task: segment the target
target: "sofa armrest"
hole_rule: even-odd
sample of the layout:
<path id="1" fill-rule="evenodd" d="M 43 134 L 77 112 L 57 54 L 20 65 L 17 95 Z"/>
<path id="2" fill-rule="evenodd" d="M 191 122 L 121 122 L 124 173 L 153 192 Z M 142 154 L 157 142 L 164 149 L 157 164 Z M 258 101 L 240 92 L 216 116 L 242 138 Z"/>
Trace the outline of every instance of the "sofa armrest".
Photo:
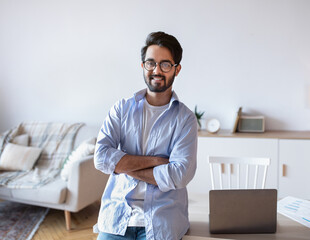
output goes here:
<path id="1" fill-rule="evenodd" d="M 71 168 L 68 174 L 68 187 L 66 203 L 66 210 L 69 211 L 76 212 L 99 199 L 101 197 L 109 177 L 110 176 L 101 172 L 94 167 L 93 155 L 91 155 L 73 163 Z"/>

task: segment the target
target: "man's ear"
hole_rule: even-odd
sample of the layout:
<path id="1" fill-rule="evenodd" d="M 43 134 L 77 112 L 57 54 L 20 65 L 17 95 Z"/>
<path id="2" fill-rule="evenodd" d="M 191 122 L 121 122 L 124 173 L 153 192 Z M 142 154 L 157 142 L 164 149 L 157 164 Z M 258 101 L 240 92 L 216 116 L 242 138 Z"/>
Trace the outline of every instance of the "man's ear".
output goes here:
<path id="1" fill-rule="evenodd" d="M 182 67 L 181 67 L 180 63 L 176 68 L 176 71 L 175 76 L 178 76 L 179 72 L 180 72 Z"/>
<path id="2" fill-rule="evenodd" d="M 143 62 L 141 62 L 141 66 L 143 69 Z"/>

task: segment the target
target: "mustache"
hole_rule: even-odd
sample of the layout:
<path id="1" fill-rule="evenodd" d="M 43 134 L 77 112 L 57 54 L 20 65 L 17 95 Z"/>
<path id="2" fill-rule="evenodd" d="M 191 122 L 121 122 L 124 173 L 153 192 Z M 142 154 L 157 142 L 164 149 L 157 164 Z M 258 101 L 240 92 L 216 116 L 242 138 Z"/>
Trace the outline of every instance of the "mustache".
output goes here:
<path id="1" fill-rule="evenodd" d="M 151 75 L 149 78 L 151 79 L 157 77 L 159 77 L 163 79 L 164 80 L 166 80 L 165 76 L 158 74 L 153 74 L 155 75 Z"/>

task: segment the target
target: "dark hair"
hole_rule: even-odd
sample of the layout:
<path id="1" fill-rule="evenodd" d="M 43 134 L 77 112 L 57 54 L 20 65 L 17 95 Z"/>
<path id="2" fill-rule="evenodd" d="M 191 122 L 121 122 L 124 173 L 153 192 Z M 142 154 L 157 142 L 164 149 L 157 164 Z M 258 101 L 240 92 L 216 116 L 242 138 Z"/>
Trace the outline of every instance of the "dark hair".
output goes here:
<path id="1" fill-rule="evenodd" d="M 146 52 L 148 47 L 152 45 L 157 45 L 161 47 L 165 47 L 169 49 L 171 53 L 175 63 L 178 64 L 181 62 L 183 50 L 180 44 L 177 39 L 173 36 L 165 33 L 163 32 L 153 32 L 148 35 L 148 36 L 145 43 L 146 44 L 141 50 L 141 57 L 143 62 L 145 59 Z"/>

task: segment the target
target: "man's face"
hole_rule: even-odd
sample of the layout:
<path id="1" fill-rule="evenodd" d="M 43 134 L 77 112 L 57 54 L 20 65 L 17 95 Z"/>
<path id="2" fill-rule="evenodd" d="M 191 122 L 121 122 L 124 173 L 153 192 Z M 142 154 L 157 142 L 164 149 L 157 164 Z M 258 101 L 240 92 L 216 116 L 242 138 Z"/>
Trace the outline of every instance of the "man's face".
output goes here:
<path id="1" fill-rule="evenodd" d="M 181 66 L 180 65 L 176 66 L 172 66 L 171 70 L 168 72 L 163 72 L 160 67 L 159 64 L 164 61 L 167 61 L 174 65 L 175 63 L 172 56 L 170 52 L 167 48 L 158 46 L 159 45 L 152 45 L 148 47 L 146 52 L 145 61 L 151 60 L 157 63 L 156 67 L 153 71 L 149 71 L 144 68 L 142 62 L 142 66 L 144 71 L 144 80 L 148 87 L 151 92 L 163 92 L 167 90 L 168 89 L 172 90 L 172 85 L 174 81 L 175 76 L 177 76 L 181 68 Z"/>

